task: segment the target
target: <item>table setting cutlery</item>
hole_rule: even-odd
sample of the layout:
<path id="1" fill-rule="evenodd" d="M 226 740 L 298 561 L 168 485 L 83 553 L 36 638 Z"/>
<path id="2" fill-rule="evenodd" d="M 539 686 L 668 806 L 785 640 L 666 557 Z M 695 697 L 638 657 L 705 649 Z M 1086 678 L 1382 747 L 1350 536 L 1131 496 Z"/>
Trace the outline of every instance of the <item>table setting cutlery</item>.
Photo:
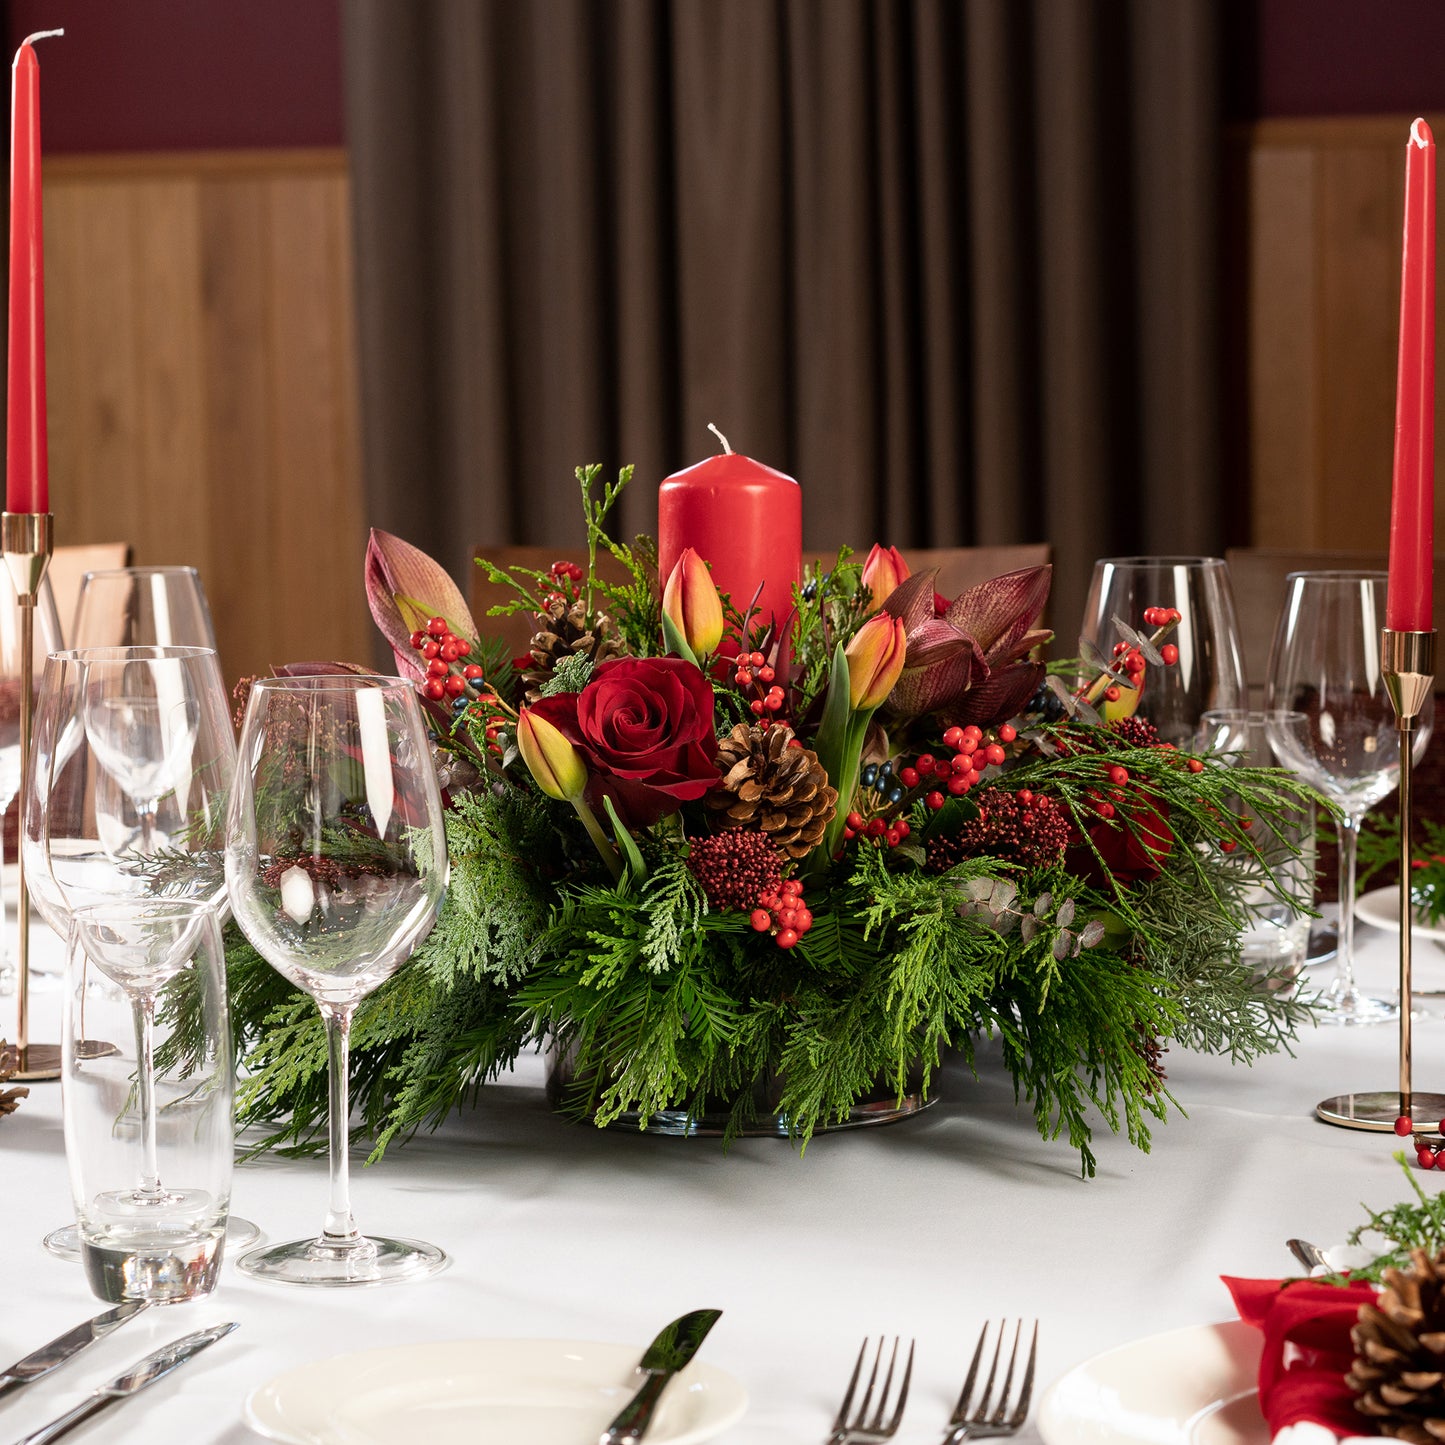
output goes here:
<path id="1" fill-rule="evenodd" d="M 0 1373 L 0 1398 L 48 1374 L 96 1341 L 105 1337 L 148 1306 L 146 1301 L 129 1301 L 102 1312 L 28 1354 Z"/>
<path id="2" fill-rule="evenodd" d="M 137 1394 L 163 1378 L 238 1327 L 238 1322 L 233 1321 L 196 1331 L 179 1338 L 147 1355 L 92 1393 L 68 1411 L 17 1441 L 14 1445 L 47 1445 L 107 1408 Z"/>
<path id="3" fill-rule="evenodd" d="M 637 1366 L 637 1371 L 645 1377 L 640 1387 L 599 1438 L 599 1445 L 625 1445 L 642 1439 L 650 1426 L 663 1392 L 675 1375 L 689 1363 L 721 1314 L 721 1310 L 705 1309 L 690 1312 L 667 1325 L 647 1348 Z"/>
<path id="4" fill-rule="evenodd" d="M 951 1428 L 942 1445 L 957 1445 L 964 1440 L 1010 1436 L 1017 1433 L 1027 1418 L 1031 1400 L 1037 1353 L 1038 1321 L 1034 1323 L 1022 1376 L 1016 1396 L 1012 1390 L 1024 1322 L 1020 1318 L 1015 1324 L 1006 1370 L 998 1395 L 994 1396 L 994 1384 L 1005 1347 L 1007 1321 L 999 1320 L 996 1331 L 993 1357 L 986 1382 L 975 1401 L 974 1388 L 989 1332 L 988 1322 L 982 1328 L 973 1358 L 949 1423 Z"/>
<path id="5" fill-rule="evenodd" d="M 879 1336 L 863 1395 L 854 1411 L 853 1400 L 869 1351 L 869 1339 L 865 1337 L 826 1445 L 876 1445 L 893 1437 L 899 1428 L 907 1401 L 914 1359 L 915 1342 L 910 1340 L 902 1378 L 896 1396 L 890 1397 L 901 1341 L 895 1335 L 875 1407 L 874 1393 L 884 1356 L 886 1340 Z"/>

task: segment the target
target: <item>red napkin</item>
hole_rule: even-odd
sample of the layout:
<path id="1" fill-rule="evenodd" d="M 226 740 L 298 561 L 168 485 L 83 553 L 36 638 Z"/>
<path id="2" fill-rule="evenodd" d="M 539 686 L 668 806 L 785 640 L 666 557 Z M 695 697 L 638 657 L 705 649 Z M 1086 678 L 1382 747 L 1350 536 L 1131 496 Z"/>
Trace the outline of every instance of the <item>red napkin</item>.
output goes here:
<path id="1" fill-rule="evenodd" d="M 1264 1343 L 1259 1372 L 1259 1399 L 1271 1436 L 1287 1426 L 1307 1421 L 1320 1424 L 1342 1435 L 1374 1434 L 1371 1421 L 1353 1408 L 1354 1394 L 1343 1380 L 1355 1357 L 1349 1334 L 1361 1304 L 1375 1301 L 1376 1289 L 1365 1282 L 1341 1287 L 1307 1280 L 1277 1281 L 1223 1277 L 1241 1318 L 1263 1332 Z"/>

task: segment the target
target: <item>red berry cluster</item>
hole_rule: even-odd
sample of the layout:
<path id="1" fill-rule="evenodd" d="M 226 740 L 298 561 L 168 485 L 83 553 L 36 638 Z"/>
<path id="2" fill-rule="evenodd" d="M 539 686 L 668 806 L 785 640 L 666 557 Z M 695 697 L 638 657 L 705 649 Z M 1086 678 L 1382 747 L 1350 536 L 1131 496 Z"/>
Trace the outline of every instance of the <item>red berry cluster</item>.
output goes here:
<path id="1" fill-rule="evenodd" d="M 424 628 L 411 632 L 410 643 L 426 662 L 426 678 L 418 684 L 418 692 L 432 703 L 450 702 L 452 710 L 459 715 L 475 704 L 489 710 L 497 704 L 497 697 L 485 688 L 483 667 L 465 661 L 471 650 L 471 643 L 452 633 L 445 619 L 438 616 L 430 619 Z M 486 744 L 494 751 L 501 751 L 496 739 L 503 722 L 501 717 L 488 711 L 485 733 Z"/>
<path id="2" fill-rule="evenodd" d="M 775 847 L 760 829 L 736 828 L 692 840 L 687 861 L 689 867 L 702 886 L 710 907 L 718 911 L 749 910 L 761 894 L 777 892 L 782 886 L 781 860 Z"/>
<path id="3" fill-rule="evenodd" d="M 812 927 L 813 917 L 804 900 L 804 892 L 801 880 L 794 878 L 783 881 L 777 889 L 770 889 L 757 897 L 757 906 L 750 915 L 751 926 L 758 932 L 770 932 L 779 948 L 790 949 L 796 945 L 800 936 Z"/>
<path id="4" fill-rule="evenodd" d="M 1181 623 L 1183 614 L 1177 609 L 1172 608 L 1150 607 L 1143 610 L 1142 617 L 1146 626 L 1158 627 Z"/>
<path id="5" fill-rule="evenodd" d="M 847 814 L 843 836 L 845 843 L 861 836 L 879 846 L 896 847 L 911 834 L 911 826 L 905 818 L 899 817 L 889 820 L 881 816 L 865 819 L 861 813 L 855 810 Z"/>
<path id="6" fill-rule="evenodd" d="M 1439 1143 L 1431 1143 L 1423 1133 L 1417 1133 L 1411 1116 L 1399 1115 L 1393 1126 L 1395 1134 L 1402 1138 L 1413 1136 L 1416 1149 L 1416 1159 L 1418 1167 L 1427 1170 L 1438 1168 L 1445 1170 L 1445 1163 L 1440 1156 L 1445 1153 L 1445 1120 L 1439 1121 L 1438 1132 L 1442 1137 Z"/>
<path id="7" fill-rule="evenodd" d="M 992 787 L 980 794 L 978 814 L 954 834 L 929 839 L 927 846 L 927 866 L 934 872 L 946 872 L 964 858 L 987 855 L 1015 862 L 1027 868 L 1045 868 L 1060 862 L 1070 840 L 1070 825 L 1064 810 L 1046 795 L 1036 794 L 1025 788 L 1012 793 Z"/>
<path id="8" fill-rule="evenodd" d="M 971 724 L 965 727 L 950 727 L 943 735 L 943 745 L 953 753 L 951 759 L 936 759 L 926 754 L 918 758 L 911 768 L 904 768 L 899 776 L 906 786 L 915 786 L 917 780 L 932 776 L 937 785 L 926 794 L 925 801 L 934 812 L 942 808 L 948 796 L 963 796 L 978 784 L 989 766 L 1002 764 L 1007 757 L 1006 746 L 1017 739 L 1017 730 L 1006 722 L 995 729 L 995 740 L 989 742 L 979 727 Z M 915 780 L 910 783 L 910 774 L 916 774 Z"/>
<path id="9" fill-rule="evenodd" d="M 543 599 L 544 605 L 548 605 L 555 601 L 567 604 L 574 600 L 578 594 L 578 586 L 586 576 L 585 569 L 575 562 L 560 560 L 553 563 L 549 569 L 549 574 L 559 590 L 547 593 Z"/>
<path id="10" fill-rule="evenodd" d="M 755 651 L 749 654 L 740 655 L 733 680 L 745 693 L 750 688 L 755 694 L 749 702 L 750 710 L 765 722 L 770 721 L 769 714 L 779 713 L 785 706 L 784 688 L 775 683 L 775 669 L 768 665 L 764 653 Z"/>

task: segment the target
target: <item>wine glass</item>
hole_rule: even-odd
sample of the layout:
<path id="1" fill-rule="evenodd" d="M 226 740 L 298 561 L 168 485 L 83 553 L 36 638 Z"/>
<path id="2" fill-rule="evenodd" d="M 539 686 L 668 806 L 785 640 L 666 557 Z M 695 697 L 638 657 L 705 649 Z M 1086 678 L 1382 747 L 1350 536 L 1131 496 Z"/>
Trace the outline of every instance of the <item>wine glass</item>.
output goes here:
<path id="1" fill-rule="evenodd" d="M 21 678 L 20 605 L 7 570 L 0 586 L 0 825 L 9 815 L 9 810 L 18 793 L 21 779 L 20 715 L 21 707 Z M 34 609 L 33 673 L 38 680 L 46 654 L 62 645 L 57 613 L 48 580 L 42 580 Z M 8 994 L 13 989 L 13 970 L 7 961 L 6 929 L 0 928 L 0 994 Z M 32 965 L 29 973 L 40 978 L 50 977 Z M 4 873 L 4 859 L 0 853 L 0 881 Z"/>
<path id="2" fill-rule="evenodd" d="M 154 900 L 157 896 L 201 902 L 220 914 L 225 907 L 223 824 L 236 762 L 227 697 L 214 650 L 200 648 L 146 646 L 62 650 L 48 656 L 37 697 L 21 839 L 29 890 L 40 916 L 59 934 L 67 936 L 74 910 L 89 905 Z M 66 1259 L 79 1257 L 76 1231 L 68 1225 L 46 1236 L 46 1248 Z M 232 1239 L 239 1247 L 260 1234 L 248 1220 L 232 1218 Z"/>
<path id="3" fill-rule="evenodd" d="M 143 901 L 90 905 L 73 910 L 70 930 L 63 1076 L 67 1157 L 78 1224 L 80 1254 L 93 1290 L 107 1300 L 138 1298 L 168 1303 L 210 1293 L 222 1258 L 233 1160 L 233 1063 L 227 1012 L 223 950 L 214 906 L 187 900 L 153 898 Z M 132 1043 L 95 1048 L 92 1035 L 99 1030 L 124 1039 L 128 1010 Z"/>
<path id="4" fill-rule="evenodd" d="M 330 1045 L 330 1204 L 319 1236 L 253 1250 L 238 1261 L 241 1271 L 260 1278 L 320 1286 L 366 1285 L 418 1278 L 443 1267 L 447 1256 L 437 1247 L 414 1240 L 365 1236 L 358 1231 L 350 1206 L 347 1150 L 349 1107 L 349 1032 L 356 1005 L 395 972 L 432 928 L 441 907 L 449 874 L 440 799 L 426 731 L 410 682 L 373 676 L 316 676 L 259 680 L 250 689 L 239 747 L 239 765 L 227 826 L 225 873 L 233 915 L 250 942 L 277 971 L 316 1000 Z"/>
<path id="5" fill-rule="evenodd" d="M 86 572 L 82 580 L 68 644 L 72 647 L 151 645 L 217 647 L 209 606 L 195 567 L 169 566 L 165 567 L 136 567 Z"/>
<path id="6" fill-rule="evenodd" d="M 1096 562 L 1081 625 L 1081 652 L 1086 641 L 1108 657 L 1119 638 L 1115 619 L 1138 631 L 1147 632 L 1142 615 L 1150 607 L 1177 609 L 1182 618 L 1166 640 L 1178 649 L 1177 661 L 1168 666 L 1148 666 L 1139 710 L 1157 729 L 1163 741 L 1185 749 L 1192 745 L 1200 719 L 1205 711 L 1248 707 L 1248 700 L 1232 588 L 1226 563 L 1220 558 L 1177 556 L 1104 558 Z"/>
<path id="7" fill-rule="evenodd" d="M 1339 931 L 1337 974 L 1324 992 L 1321 1021 L 1346 1025 L 1384 1022 L 1398 1016 L 1398 1004 L 1363 994 L 1354 980 L 1354 896 L 1358 832 L 1365 813 L 1398 785 L 1399 755 L 1396 717 L 1383 678 L 1381 648 L 1387 574 L 1356 571 L 1290 573 L 1271 654 L 1266 706 L 1293 711 L 1297 720 L 1272 719 L 1268 734 L 1279 758 L 1339 806 Z M 1426 699 L 1415 734 L 1415 757 L 1422 756 L 1433 727 L 1433 699 Z"/>

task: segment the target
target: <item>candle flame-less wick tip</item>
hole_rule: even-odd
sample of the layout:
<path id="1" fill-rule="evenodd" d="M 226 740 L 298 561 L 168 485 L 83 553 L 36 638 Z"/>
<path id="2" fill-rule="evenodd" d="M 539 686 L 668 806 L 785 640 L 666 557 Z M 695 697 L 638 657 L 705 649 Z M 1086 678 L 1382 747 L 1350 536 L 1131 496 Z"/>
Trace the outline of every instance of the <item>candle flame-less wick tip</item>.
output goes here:
<path id="1" fill-rule="evenodd" d="M 62 37 L 65 33 L 64 29 L 54 29 L 31 34 L 24 39 L 21 46 L 30 46 L 36 41 L 47 38 Z"/>
<path id="2" fill-rule="evenodd" d="M 1434 144 L 1433 135 L 1430 127 L 1424 118 L 1417 118 L 1412 124 L 1410 138 L 1411 143 L 1423 149 Z"/>
<path id="3" fill-rule="evenodd" d="M 722 444 L 724 453 L 729 455 L 733 454 L 733 450 L 730 445 L 727 439 L 721 432 L 716 425 L 710 422 L 708 428 L 718 439 Z"/>

